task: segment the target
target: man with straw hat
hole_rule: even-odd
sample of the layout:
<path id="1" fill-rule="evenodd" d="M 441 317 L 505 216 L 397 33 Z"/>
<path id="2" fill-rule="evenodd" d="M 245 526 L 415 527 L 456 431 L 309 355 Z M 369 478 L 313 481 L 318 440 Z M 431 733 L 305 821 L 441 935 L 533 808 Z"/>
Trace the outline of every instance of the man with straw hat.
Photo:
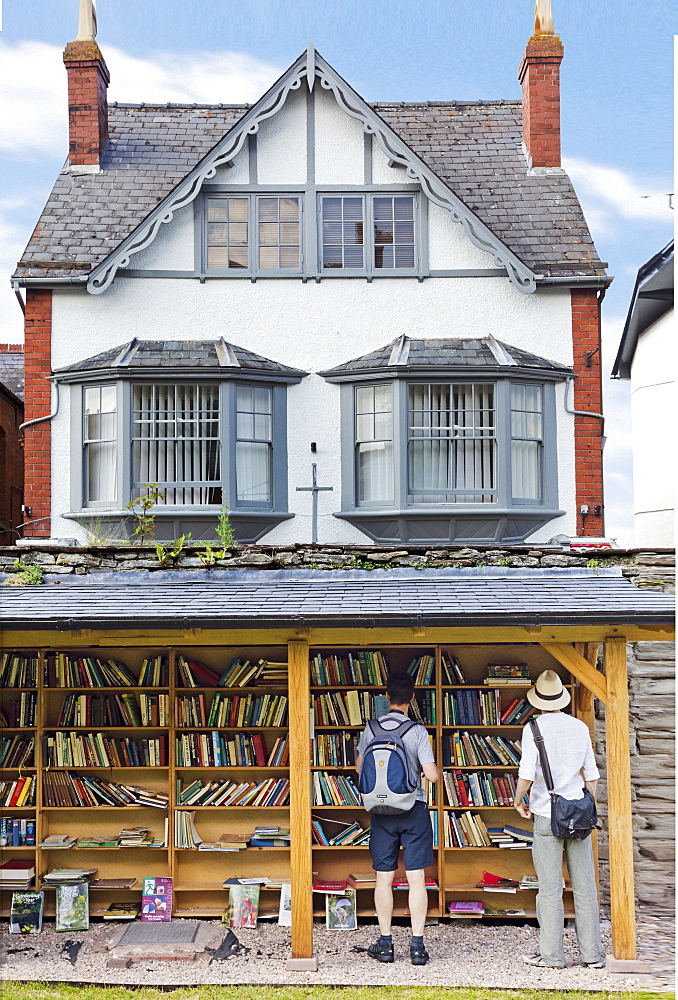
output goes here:
<path id="1" fill-rule="evenodd" d="M 527 725 L 523 731 L 521 760 L 514 804 L 521 816 L 534 821 L 533 860 L 539 884 L 536 904 L 540 933 L 540 950 L 537 955 L 523 956 L 525 963 L 536 966 L 562 968 L 565 964 L 563 945 L 564 918 L 562 865 L 564 848 L 574 899 L 576 933 L 582 964 L 592 968 L 604 967 L 591 837 L 581 840 L 555 838 L 551 830 L 551 801 L 543 775 L 538 751 L 531 726 Z M 595 798 L 599 774 L 594 757 L 589 730 L 584 722 L 562 712 L 572 699 L 554 670 L 543 671 L 527 693 L 527 700 L 542 712 L 538 722 L 552 776 L 554 792 L 570 800 L 583 798 L 585 786 Z M 529 808 L 523 799 L 529 791 Z"/>

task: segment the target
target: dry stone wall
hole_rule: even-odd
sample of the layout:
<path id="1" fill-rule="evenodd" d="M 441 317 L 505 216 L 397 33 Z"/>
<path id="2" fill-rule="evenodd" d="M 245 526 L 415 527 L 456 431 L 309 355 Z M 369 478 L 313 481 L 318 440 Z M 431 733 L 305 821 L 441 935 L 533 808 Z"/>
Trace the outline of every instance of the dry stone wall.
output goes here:
<path id="1" fill-rule="evenodd" d="M 666 642 L 636 642 L 628 646 L 631 766 L 634 804 L 634 834 L 636 889 L 639 906 L 665 912 L 674 907 L 675 704 L 674 644 Z M 280 547 L 239 545 L 231 547 L 213 564 L 216 569 L 262 570 L 292 568 L 367 569 L 499 566 L 509 568 L 552 568 L 576 566 L 601 567 L 620 566 L 623 574 L 637 586 L 658 591 L 673 591 L 675 579 L 674 553 L 670 550 L 598 550 L 585 554 L 526 547 L 428 549 L 424 547 L 327 546 L 298 544 Z M 162 566 L 153 546 L 110 545 L 68 548 L 41 545 L 0 548 L 0 574 L 12 573 L 15 560 L 42 566 L 48 580 L 64 576 L 137 571 L 192 570 L 205 568 L 205 547 L 188 546 Z M 596 702 L 596 751 L 600 772 L 600 811 L 604 827 L 599 837 L 601 899 L 609 902 L 609 859 L 605 818 L 607 813 L 604 705 Z"/>

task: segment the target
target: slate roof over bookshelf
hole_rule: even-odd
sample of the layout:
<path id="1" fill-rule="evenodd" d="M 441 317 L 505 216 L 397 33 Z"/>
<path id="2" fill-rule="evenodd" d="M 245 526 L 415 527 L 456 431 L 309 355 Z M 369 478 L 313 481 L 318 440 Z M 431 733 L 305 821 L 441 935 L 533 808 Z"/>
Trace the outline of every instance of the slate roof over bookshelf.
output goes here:
<path id="1" fill-rule="evenodd" d="M 558 372 L 564 375 L 571 372 L 571 368 L 532 354 L 491 338 L 456 338 L 414 339 L 400 337 L 377 350 L 320 373 L 325 376 L 339 375 L 345 373 L 391 368 L 394 372 L 401 368 L 409 373 L 413 370 L 433 368 L 468 368 L 472 367 L 497 369 L 512 366 Z"/>
<path id="2" fill-rule="evenodd" d="M 183 368 L 218 369 L 231 368 L 242 371 L 276 373 L 298 376 L 308 374 L 226 341 L 221 340 L 144 341 L 134 340 L 73 364 L 57 370 L 61 373 L 115 369 L 131 371 L 135 369 L 160 368 Z"/>
<path id="3" fill-rule="evenodd" d="M 370 106 L 450 188 L 526 265 L 541 275 L 604 276 L 604 265 L 599 259 L 571 181 L 564 170 L 529 171 L 521 144 L 521 102 L 499 100 L 468 102 L 378 103 Z M 109 141 L 99 174 L 60 173 L 17 269 L 14 277 L 82 277 L 103 261 L 246 114 L 250 105 L 113 105 L 109 106 Z"/>
<path id="4" fill-rule="evenodd" d="M 485 568 L 455 570 L 325 571 L 319 570 L 162 572 L 129 574 L 123 582 L 117 574 L 58 579 L 61 585 L 4 589 L 3 616 L 5 628 L 66 628 L 185 627 L 276 628 L 289 623 L 320 627 L 388 627 L 420 625 L 453 625 L 484 626 L 534 624 L 672 624 L 675 606 L 671 595 L 643 590 L 624 579 L 619 568 L 590 570 L 575 568 L 540 570 Z"/>

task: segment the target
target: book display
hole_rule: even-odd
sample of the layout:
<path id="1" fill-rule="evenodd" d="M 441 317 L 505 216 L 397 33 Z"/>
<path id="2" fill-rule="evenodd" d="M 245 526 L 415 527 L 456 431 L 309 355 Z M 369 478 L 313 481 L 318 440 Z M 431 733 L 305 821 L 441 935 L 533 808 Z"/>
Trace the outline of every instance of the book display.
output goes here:
<path id="1" fill-rule="evenodd" d="M 172 886 L 171 914 L 180 917 L 220 917 L 229 904 L 229 885 L 258 883 L 258 919 L 278 919 L 281 887 L 291 880 L 290 846 L 295 836 L 308 837 L 315 881 L 352 890 L 337 897 L 331 919 L 337 929 L 355 925 L 353 920 L 374 915 L 369 851 L 370 816 L 362 807 L 355 768 L 358 741 L 367 720 L 386 712 L 385 685 L 389 671 L 411 674 L 417 686 L 412 715 L 426 727 L 443 775 L 437 787 L 424 783 L 434 840 L 434 865 L 426 872 L 430 916 L 479 917 L 479 900 L 487 901 L 482 874 L 489 869 L 516 883 L 516 913 L 534 916 L 536 887 L 531 863 L 529 832 L 512 807 L 520 755 L 521 730 L 532 710 L 525 698 L 526 686 L 555 661 L 539 644 L 503 645 L 418 646 L 414 644 L 373 649 L 310 648 L 308 655 L 311 737 L 305 769 L 290 776 L 290 693 L 288 689 L 287 646 L 151 648 L 141 646 L 11 650 L 0 658 L 3 733 L 0 739 L 0 802 L 4 807 L 0 836 L 4 863 L 0 872 L 3 916 L 10 917 L 12 892 L 44 892 L 44 915 L 72 928 L 86 916 L 116 920 L 142 910 L 143 885 Z M 310 804 L 293 819 L 294 783 L 310 775 Z M 326 899 L 314 893 L 313 915 L 326 920 Z M 406 892 L 397 895 L 395 915 L 406 915 Z M 574 689 L 566 670 L 555 666 L 565 683 Z M 54 873 L 56 858 L 67 874 Z M 566 889 L 566 915 L 573 909 Z"/>

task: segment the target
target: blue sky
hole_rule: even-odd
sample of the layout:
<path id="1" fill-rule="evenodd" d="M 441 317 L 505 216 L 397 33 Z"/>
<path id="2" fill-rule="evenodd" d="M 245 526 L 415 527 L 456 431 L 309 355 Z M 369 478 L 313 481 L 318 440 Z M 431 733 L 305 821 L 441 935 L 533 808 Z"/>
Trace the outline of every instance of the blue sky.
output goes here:
<path id="1" fill-rule="evenodd" d="M 334 1 L 284 0 L 98 0 L 99 41 L 111 71 L 110 100 L 205 102 L 254 101 L 310 41 L 367 100 L 514 99 L 521 95 L 516 72 L 533 24 L 533 0 L 338 0 Z M 629 430 L 628 385 L 608 379 L 638 267 L 668 242 L 674 228 L 666 194 L 672 191 L 672 37 L 677 28 L 670 4 L 656 0 L 553 0 L 555 27 L 565 46 L 561 88 L 563 156 L 583 205 L 600 254 L 615 277 L 603 306 L 603 349 L 608 441 L 606 452 L 607 533 L 625 544 L 633 544 Z M 21 340 L 21 316 L 7 280 L 39 214 L 66 152 L 66 91 L 61 49 L 76 36 L 78 0 L 5 0 L 0 38 L 0 341 Z"/>

